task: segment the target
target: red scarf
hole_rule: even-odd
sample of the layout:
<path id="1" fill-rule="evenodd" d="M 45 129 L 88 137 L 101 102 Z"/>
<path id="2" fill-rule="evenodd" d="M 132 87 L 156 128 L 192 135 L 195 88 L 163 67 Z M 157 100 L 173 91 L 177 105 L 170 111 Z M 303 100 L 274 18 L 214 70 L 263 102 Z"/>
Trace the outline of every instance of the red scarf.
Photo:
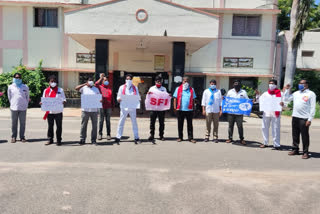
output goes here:
<path id="1" fill-rule="evenodd" d="M 180 110 L 181 102 L 182 102 L 182 98 L 183 84 L 181 84 L 178 89 L 177 96 L 177 109 Z M 188 87 L 190 88 L 190 94 L 191 92 L 189 104 L 188 106 L 188 109 L 193 109 L 193 91 L 192 87 Z"/>
<path id="2" fill-rule="evenodd" d="M 281 90 L 277 89 L 276 89 L 272 91 L 269 89 L 268 88 L 268 93 L 271 95 L 276 95 L 276 97 L 281 97 Z M 276 118 L 277 117 L 281 116 L 280 115 L 280 112 L 279 111 L 275 111 Z"/>
<path id="3" fill-rule="evenodd" d="M 125 84 L 124 83 L 123 88 L 122 94 L 125 95 L 125 93 L 127 85 Z M 134 95 L 137 95 L 136 87 L 134 85 L 130 86 L 133 87 Z"/>
<path id="4" fill-rule="evenodd" d="M 50 97 L 55 98 L 57 94 L 58 90 L 58 87 L 53 88 L 50 94 L 50 90 L 51 88 L 50 86 L 46 89 L 45 90 L 45 97 Z M 46 111 L 46 112 L 43 118 L 45 120 L 47 119 L 49 112 L 50 111 Z"/>

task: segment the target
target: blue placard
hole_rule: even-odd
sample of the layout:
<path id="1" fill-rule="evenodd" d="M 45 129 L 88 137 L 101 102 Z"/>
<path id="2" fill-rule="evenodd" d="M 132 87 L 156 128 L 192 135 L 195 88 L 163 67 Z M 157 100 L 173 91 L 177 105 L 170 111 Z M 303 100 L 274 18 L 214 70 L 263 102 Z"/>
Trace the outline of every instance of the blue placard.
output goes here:
<path id="1" fill-rule="evenodd" d="M 236 114 L 243 115 L 247 115 L 249 116 L 251 112 L 253 103 L 252 104 L 252 100 L 248 99 L 237 98 L 225 97 L 225 98 L 222 103 L 222 112 L 225 113 Z"/>

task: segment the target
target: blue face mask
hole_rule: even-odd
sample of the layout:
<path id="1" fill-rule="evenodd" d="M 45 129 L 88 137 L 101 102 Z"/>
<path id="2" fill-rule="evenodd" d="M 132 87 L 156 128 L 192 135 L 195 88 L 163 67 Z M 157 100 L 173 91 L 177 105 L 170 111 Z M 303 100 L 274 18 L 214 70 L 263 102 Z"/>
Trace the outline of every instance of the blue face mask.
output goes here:
<path id="1" fill-rule="evenodd" d="M 298 88 L 301 92 L 304 88 L 304 84 L 299 84 L 298 87 Z"/>
<path id="2" fill-rule="evenodd" d="M 216 89 L 216 85 L 210 85 L 210 87 L 212 90 Z"/>
<path id="3" fill-rule="evenodd" d="M 22 80 L 20 79 L 13 78 L 13 83 L 17 85 L 18 86 L 20 86 L 22 84 Z"/>
<path id="4" fill-rule="evenodd" d="M 105 80 L 104 85 L 108 86 L 110 84 L 108 83 L 110 82 L 106 81 Z"/>

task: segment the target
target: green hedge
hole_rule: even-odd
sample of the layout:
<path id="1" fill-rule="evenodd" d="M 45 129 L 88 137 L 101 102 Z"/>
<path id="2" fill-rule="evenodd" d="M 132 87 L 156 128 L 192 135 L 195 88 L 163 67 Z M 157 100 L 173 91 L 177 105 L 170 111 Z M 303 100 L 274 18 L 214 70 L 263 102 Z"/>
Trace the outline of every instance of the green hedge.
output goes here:
<path id="1" fill-rule="evenodd" d="M 0 98 L 0 107 L 8 107 L 10 106 L 7 95 L 7 90 L 9 85 L 12 84 L 12 81 L 14 73 L 20 73 L 22 76 L 22 82 L 28 86 L 29 87 L 30 95 L 30 100 L 29 107 L 38 107 L 43 91 L 47 86 L 48 88 L 48 84 L 42 72 L 42 61 L 40 61 L 38 67 L 34 70 L 28 70 L 25 65 L 20 65 L 14 68 L 13 68 L 12 72 L 9 72 L 0 74 L 0 91 L 5 94 Z"/>
<path id="2" fill-rule="evenodd" d="M 315 118 L 320 118 L 320 106 L 318 102 L 316 105 L 316 111 L 314 119 Z M 282 115 L 291 116 L 292 116 L 292 110 L 286 110 L 282 112 Z M 289 107 L 290 109 L 290 106 Z"/>

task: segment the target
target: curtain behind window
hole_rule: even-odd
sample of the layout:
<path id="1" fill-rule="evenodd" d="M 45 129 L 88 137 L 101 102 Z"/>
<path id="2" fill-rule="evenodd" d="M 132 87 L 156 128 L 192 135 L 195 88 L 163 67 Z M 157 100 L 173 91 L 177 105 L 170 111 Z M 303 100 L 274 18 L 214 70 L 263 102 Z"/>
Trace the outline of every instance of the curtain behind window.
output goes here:
<path id="1" fill-rule="evenodd" d="M 233 16 L 232 34 L 234 36 L 241 36 L 245 35 L 246 16 Z"/>
<path id="2" fill-rule="evenodd" d="M 58 15 L 58 10 L 56 9 L 46 9 L 46 23 L 48 27 L 57 27 Z"/>

